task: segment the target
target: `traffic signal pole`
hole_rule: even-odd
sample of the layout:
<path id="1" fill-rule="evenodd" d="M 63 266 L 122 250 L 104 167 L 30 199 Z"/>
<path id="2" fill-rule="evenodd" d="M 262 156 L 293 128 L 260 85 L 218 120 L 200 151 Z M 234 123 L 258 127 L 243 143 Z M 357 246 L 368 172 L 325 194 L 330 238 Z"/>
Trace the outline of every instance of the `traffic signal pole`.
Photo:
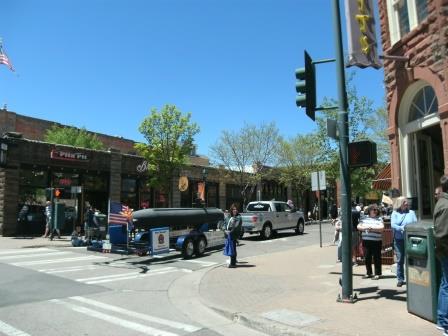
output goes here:
<path id="1" fill-rule="evenodd" d="M 339 4 L 339 0 L 333 0 L 334 33 L 338 90 L 338 119 L 340 162 L 341 196 L 342 224 L 342 294 L 338 298 L 338 302 L 354 303 L 353 293 L 352 254 L 351 256 L 352 235 L 351 212 L 350 199 L 351 201 L 351 186 L 349 170 L 348 153 L 349 132 L 348 115 L 348 103 L 345 82 L 345 73 L 343 57 L 343 51 L 341 27 L 341 20 Z"/>

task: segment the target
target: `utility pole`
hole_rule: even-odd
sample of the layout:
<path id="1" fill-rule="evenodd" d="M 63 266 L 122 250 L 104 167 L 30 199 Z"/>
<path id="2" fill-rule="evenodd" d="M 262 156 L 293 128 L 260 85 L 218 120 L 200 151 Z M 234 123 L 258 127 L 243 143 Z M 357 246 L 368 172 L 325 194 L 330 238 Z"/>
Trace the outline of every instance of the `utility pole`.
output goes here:
<path id="1" fill-rule="evenodd" d="M 333 0 L 334 31 L 334 35 L 336 54 L 336 62 L 338 89 L 338 117 L 337 121 L 339 134 L 340 167 L 341 191 L 342 229 L 342 294 L 338 299 L 339 302 L 344 302 L 353 303 L 353 283 L 351 247 L 352 239 L 351 209 L 350 205 L 351 195 L 351 186 L 349 170 L 348 153 L 349 132 L 348 115 L 348 103 L 345 82 L 345 75 L 341 27 L 341 21 L 339 4 L 339 0 Z"/>

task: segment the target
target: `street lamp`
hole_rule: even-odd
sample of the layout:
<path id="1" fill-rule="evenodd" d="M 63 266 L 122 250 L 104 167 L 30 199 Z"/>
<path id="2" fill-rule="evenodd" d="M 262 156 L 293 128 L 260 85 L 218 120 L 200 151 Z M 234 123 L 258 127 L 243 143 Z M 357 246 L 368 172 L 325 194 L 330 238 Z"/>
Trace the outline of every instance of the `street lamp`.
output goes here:
<path id="1" fill-rule="evenodd" d="M 204 185 L 204 207 L 208 206 L 207 205 L 207 188 L 206 181 L 207 183 L 208 170 L 204 167 L 202 170 L 202 178 Z"/>

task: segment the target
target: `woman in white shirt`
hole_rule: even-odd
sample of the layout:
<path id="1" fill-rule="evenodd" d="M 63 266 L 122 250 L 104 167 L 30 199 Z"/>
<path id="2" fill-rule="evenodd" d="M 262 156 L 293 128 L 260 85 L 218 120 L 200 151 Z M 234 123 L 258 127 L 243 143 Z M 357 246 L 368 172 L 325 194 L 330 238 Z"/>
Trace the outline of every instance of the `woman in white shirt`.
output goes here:
<path id="1" fill-rule="evenodd" d="M 358 230 L 361 231 L 363 244 L 365 251 L 365 256 L 366 274 L 363 278 L 372 278 L 376 280 L 380 279 L 382 272 L 381 258 L 382 238 L 382 233 L 384 229 L 384 225 L 377 204 L 371 204 L 368 208 L 368 215 L 361 220 L 357 227 Z M 372 269 L 372 256 L 375 269 L 375 276 L 373 276 Z"/>

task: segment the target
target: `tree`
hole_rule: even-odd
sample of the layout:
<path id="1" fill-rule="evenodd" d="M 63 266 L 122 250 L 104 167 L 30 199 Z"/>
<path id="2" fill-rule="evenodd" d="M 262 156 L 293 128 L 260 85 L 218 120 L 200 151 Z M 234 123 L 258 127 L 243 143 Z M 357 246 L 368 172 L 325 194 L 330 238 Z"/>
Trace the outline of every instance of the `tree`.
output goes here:
<path id="1" fill-rule="evenodd" d="M 152 109 L 150 115 L 145 118 L 139 127 L 139 130 L 147 141 L 147 144 L 139 143 L 135 145 L 136 150 L 145 158 L 148 163 L 149 183 L 152 187 L 157 187 L 169 195 L 168 200 L 172 205 L 171 192 L 172 181 L 174 174 L 186 163 L 186 159 L 193 149 L 193 144 L 194 136 L 199 132 L 199 128 L 196 123 L 190 123 L 191 113 L 184 114 L 174 105 L 170 105 L 166 104 L 159 112 L 156 108 Z"/>
<path id="2" fill-rule="evenodd" d="M 360 96 L 353 84 L 354 72 L 349 74 L 347 82 L 347 94 L 349 106 L 348 110 L 349 114 L 349 142 L 365 140 L 371 140 L 377 143 L 378 160 L 379 164 L 372 167 L 368 167 L 358 168 L 351 170 L 351 179 L 352 195 L 362 195 L 371 190 L 371 182 L 379 171 L 390 158 L 390 152 L 386 134 L 387 124 L 387 112 L 384 106 L 376 107 L 373 106 L 373 101 L 366 97 Z M 317 133 L 321 146 L 321 160 L 326 163 L 326 174 L 327 178 L 336 179 L 339 177 L 339 150 L 338 143 L 327 136 L 326 119 L 329 118 L 337 120 L 337 109 L 320 112 L 316 117 L 317 127 Z M 338 105 L 336 101 L 329 99 L 324 99 L 323 106 L 333 106 Z"/>
<path id="3" fill-rule="evenodd" d="M 241 196 L 244 206 L 249 195 L 253 193 L 258 182 L 259 182 L 271 172 L 269 166 L 275 165 L 277 161 L 277 148 L 280 137 L 278 129 L 274 122 L 267 124 L 263 124 L 259 126 L 244 124 L 243 128 L 236 130 L 223 130 L 219 139 L 216 144 L 211 147 L 211 154 L 216 163 L 225 167 L 228 177 L 233 178 L 241 188 Z"/>
<path id="4" fill-rule="evenodd" d="M 74 127 L 60 126 L 54 124 L 44 133 L 44 141 L 51 143 L 67 145 L 98 150 L 106 149 L 104 145 L 98 138 L 94 133 L 89 132 L 84 128 L 79 129 Z"/>
<path id="5" fill-rule="evenodd" d="M 322 162 L 320 160 L 320 152 L 321 148 L 317 134 L 311 134 L 299 135 L 289 140 L 280 140 L 278 155 L 279 155 L 279 170 L 280 174 L 279 178 L 281 183 L 293 186 L 299 191 L 305 191 L 310 189 L 311 173 L 320 170 L 322 166 Z"/>

